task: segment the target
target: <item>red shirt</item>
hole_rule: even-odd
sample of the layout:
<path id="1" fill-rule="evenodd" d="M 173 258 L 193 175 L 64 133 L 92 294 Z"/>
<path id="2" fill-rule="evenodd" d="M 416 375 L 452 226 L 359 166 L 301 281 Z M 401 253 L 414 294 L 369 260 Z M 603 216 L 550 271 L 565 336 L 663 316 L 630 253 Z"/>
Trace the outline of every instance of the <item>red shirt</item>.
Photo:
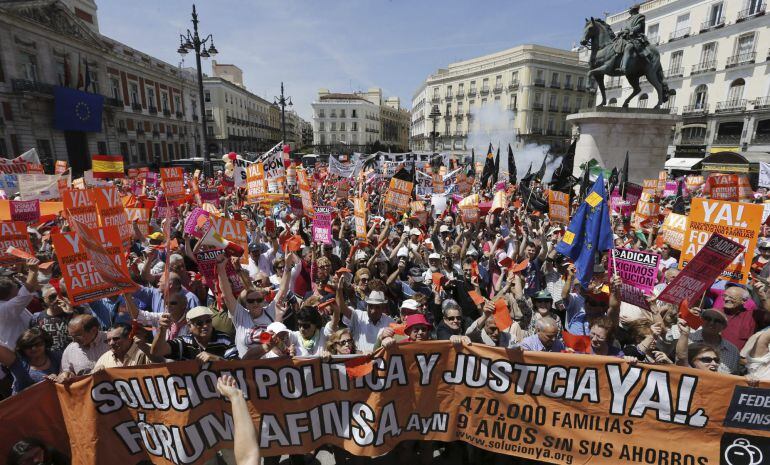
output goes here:
<path id="1" fill-rule="evenodd" d="M 729 342 L 733 344 L 740 350 L 743 348 L 749 338 L 759 329 L 765 327 L 765 311 L 762 309 L 744 310 L 737 313 L 731 314 L 726 314 L 728 322 L 727 327 L 722 331 L 721 336 Z"/>

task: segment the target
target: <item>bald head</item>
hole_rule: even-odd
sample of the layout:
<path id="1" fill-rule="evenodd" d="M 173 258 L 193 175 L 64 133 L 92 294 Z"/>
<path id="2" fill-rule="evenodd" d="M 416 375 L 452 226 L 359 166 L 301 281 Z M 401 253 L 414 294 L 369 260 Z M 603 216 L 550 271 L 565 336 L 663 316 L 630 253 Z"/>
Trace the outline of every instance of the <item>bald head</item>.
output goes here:
<path id="1" fill-rule="evenodd" d="M 536 329 L 538 337 L 545 348 L 550 349 L 558 336 L 558 327 L 556 321 L 550 317 L 542 317 L 536 323 Z"/>
<path id="2" fill-rule="evenodd" d="M 68 324 L 68 332 L 71 338 L 83 348 L 89 348 L 94 342 L 99 333 L 99 323 L 97 319 L 91 315 L 84 314 L 73 317 Z"/>

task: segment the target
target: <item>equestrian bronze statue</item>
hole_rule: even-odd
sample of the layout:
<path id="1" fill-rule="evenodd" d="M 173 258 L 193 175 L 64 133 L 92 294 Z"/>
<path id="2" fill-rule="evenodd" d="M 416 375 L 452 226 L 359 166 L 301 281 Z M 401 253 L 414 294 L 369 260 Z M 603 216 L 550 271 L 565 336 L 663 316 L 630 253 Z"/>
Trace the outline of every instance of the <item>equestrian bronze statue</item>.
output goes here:
<path id="1" fill-rule="evenodd" d="M 581 45 L 590 47 L 589 76 L 594 79 L 601 93 L 602 99 L 598 106 L 606 105 L 606 96 L 603 76 L 625 76 L 634 91 L 625 100 L 622 106 L 627 107 L 630 100 L 640 92 L 639 80 L 644 75 L 657 92 L 658 101 L 654 108 L 659 108 L 674 92 L 668 89 L 660 61 L 660 55 L 657 49 L 649 43 L 644 33 L 645 27 L 645 16 L 639 13 L 639 6 L 629 9 L 630 17 L 626 27 L 616 35 L 608 24 L 597 18 L 586 19 Z"/>

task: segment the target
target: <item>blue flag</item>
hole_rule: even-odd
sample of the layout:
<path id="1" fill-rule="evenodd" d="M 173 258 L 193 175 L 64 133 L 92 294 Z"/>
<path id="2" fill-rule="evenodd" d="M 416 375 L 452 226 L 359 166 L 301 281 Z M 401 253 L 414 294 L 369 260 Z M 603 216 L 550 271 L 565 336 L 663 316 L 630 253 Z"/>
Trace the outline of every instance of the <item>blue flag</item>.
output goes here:
<path id="1" fill-rule="evenodd" d="M 613 237 L 603 177 L 600 173 L 595 183 L 573 217 L 562 239 L 556 246 L 556 251 L 572 259 L 577 270 L 576 276 L 583 287 L 587 287 L 591 280 L 597 252 L 605 251 L 614 248 Z"/>
<path id="2" fill-rule="evenodd" d="M 59 130 L 68 131 L 100 132 L 102 123 L 102 112 L 104 100 L 103 95 L 93 94 L 57 85 L 54 89 L 55 108 L 54 113 L 54 127 Z"/>

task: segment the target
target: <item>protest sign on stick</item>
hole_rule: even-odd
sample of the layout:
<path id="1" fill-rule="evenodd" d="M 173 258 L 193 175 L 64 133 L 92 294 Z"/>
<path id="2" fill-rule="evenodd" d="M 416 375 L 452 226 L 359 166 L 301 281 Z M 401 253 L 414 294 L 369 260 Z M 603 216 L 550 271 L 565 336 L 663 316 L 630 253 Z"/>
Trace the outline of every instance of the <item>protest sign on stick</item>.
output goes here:
<path id="1" fill-rule="evenodd" d="M 365 199 L 360 197 L 354 198 L 354 216 L 356 235 L 357 239 L 367 239 L 367 203 Z"/>
<path id="2" fill-rule="evenodd" d="M 70 221 L 76 220 L 82 223 L 89 229 L 94 230 L 99 226 L 98 215 L 94 198 L 94 193 L 93 189 L 67 189 L 62 193 L 63 207 L 66 218 Z"/>
<path id="3" fill-rule="evenodd" d="M 313 238 L 314 242 L 325 244 L 332 244 L 332 231 L 331 224 L 332 220 L 331 211 L 331 207 L 325 206 L 320 206 L 316 208 L 315 217 L 313 220 L 312 228 Z"/>
<path id="4" fill-rule="evenodd" d="M 165 197 L 172 202 L 185 199 L 184 170 L 180 167 L 171 167 L 169 168 L 161 168 L 161 181 Z"/>
<path id="5" fill-rule="evenodd" d="M 570 210 L 569 203 L 569 195 L 565 193 L 553 190 L 548 191 L 549 218 L 552 222 L 567 225 L 569 222 L 569 214 Z"/>
<path id="6" fill-rule="evenodd" d="M 763 210 L 762 205 L 722 201 L 699 198 L 694 198 L 691 202 L 691 210 L 689 215 L 680 258 L 680 268 L 685 267 L 708 241 L 711 233 L 718 233 L 741 244 L 744 252 L 737 256 L 735 262 L 726 267 L 722 273 L 720 278 L 746 285 L 757 243 Z"/>
<path id="7" fill-rule="evenodd" d="M 622 281 L 621 292 L 621 301 L 637 306 L 644 309 L 650 309 L 646 297 L 650 294 L 657 283 L 658 265 L 660 258 L 660 254 L 628 249 L 612 249 L 613 259 L 609 261 L 608 273 L 611 275 L 618 274 Z"/>
<path id="8" fill-rule="evenodd" d="M 713 233 L 695 255 L 661 293 L 658 297 L 659 300 L 677 305 L 683 300 L 696 301 L 703 293 L 725 270 L 742 252 L 744 248 L 741 244 L 717 233 Z"/>
<path id="9" fill-rule="evenodd" d="M 40 210 L 40 200 L 20 201 L 13 201 L 9 201 L 11 221 L 22 221 L 28 223 L 37 222 L 40 218 L 41 215 Z"/>
<path id="10" fill-rule="evenodd" d="M 14 247 L 34 255 L 36 252 L 33 250 L 28 231 L 26 222 L 22 221 L 2 221 L 0 224 L 0 265 L 4 266 L 18 261 L 16 257 L 10 255 L 6 252 L 9 247 Z"/>

